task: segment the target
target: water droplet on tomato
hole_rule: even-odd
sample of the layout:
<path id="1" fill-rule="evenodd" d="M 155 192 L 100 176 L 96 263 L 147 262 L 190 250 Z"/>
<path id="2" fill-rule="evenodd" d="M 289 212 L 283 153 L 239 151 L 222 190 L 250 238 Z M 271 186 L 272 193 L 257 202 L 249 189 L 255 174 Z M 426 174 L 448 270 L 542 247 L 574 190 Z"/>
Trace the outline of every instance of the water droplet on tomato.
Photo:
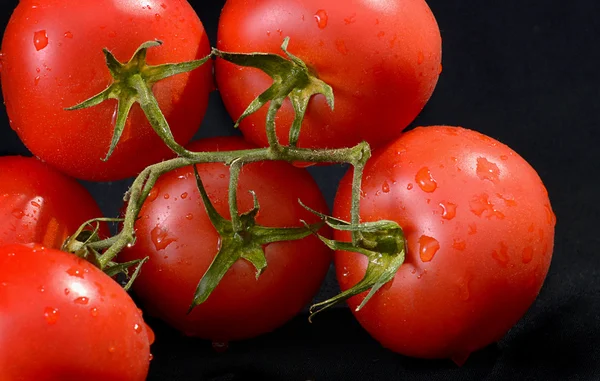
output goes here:
<path id="1" fill-rule="evenodd" d="M 33 39 L 34 47 L 35 47 L 37 51 L 39 51 L 45 48 L 48 44 L 48 37 L 45 29 L 34 33 Z"/>
<path id="2" fill-rule="evenodd" d="M 65 272 L 71 276 L 78 277 L 83 279 L 84 277 L 84 273 L 80 268 L 76 267 L 71 267 Z"/>
<path id="3" fill-rule="evenodd" d="M 417 62 L 420 66 L 424 61 L 424 57 L 425 59 L 423 52 L 421 51 L 419 51 L 417 57 Z"/>
<path id="4" fill-rule="evenodd" d="M 39 291 L 42 293 L 46 292 L 45 291 L 45 290 L 44 286 L 40 286 L 42 287 L 39 287 Z"/>
<path id="5" fill-rule="evenodd" d="M 555 221 L 555 215 L 551 208 L 549 204 L 546 204 L 544 205 L 545 209 L 547 222 L 549 225 L 553 225 Z"/>
<path id="6" fill-rule="evenodd" d="M 449 202 L 442 202 L 438 205 L 442 208 L 442 218 L 449 220 L 453 219 L 456 215 L 456 213 L 457 205 L 453 203 Z"/>
<path id="7" fill-rule="evenodd" d="M 149 356 L 149 361 L 152 361 L 154 357 L 152 353 L 150 353 Z"/>
<path id="8" fill-rule="evenodd" d="M 85 297 L 80 297 L 74 300 L 75 305 L 76 304 L 83 305 L 87 305 L 89 302 L 89 298 Z"/>
<path id="9" fill-rule="evenodd" d="M 424 192 L 431 193 L 435 191 L 437 187 L 437 182 L 433 178 L 430 171 L 427 167 L 423 167 L 416 173 L 415 180 L 419 186 Z"/>
<path id="10" fill-rule="evenodd" d="M 464 240 L 458 239 L 454 239 L 452 247 L 455 249 L 462 251 L 466 249 L 466 243 Z"/>
<path id="11" fill-rule="evenodd" d="M 155 18 L 158 22 L 161 18 L 161 15 L 158 13 L 155 14 Z"/>
<path id="12" fill-rule="evenodd" d="M 149 193 L 147 197 L 146 201 L 151 202 L 153 202 L 158 196 L 159 190 L 157 186 L 154 186 Z"/>
<path id="13" fill-rule="evenodd" d="M 110 353 L 114 353 L 116 352 L 116 348 L 114 346 L 110 346 L 108 349 L 109 354 Z"/>
<path id="14" fill-rule="evenodd" d="M 438 75 L 440 75 L 442 73 L 443 69 L 443 67 L 441 63 L 440 64 L 438 70 Z"/>
<path id="15" fill-rule="evenodd" d="M 517 206 L 517 204 L 513 197 L 511 196 L 505 196 L 499 193 L 497 195 L 498 198 L 504 200 L 506 206 L 513 207 Z"/>
<path id="16" fill-rule="evenodd" d="M 70 294 L 70 290 L 67 288 L 64 289 L 64 294 L 68 296 Z"/>
<path id="17" fill-rule="evenodd" d="M 39 77 L 41 76 L 36 76 L 34 79 L 34 84 L 36 87 L 39 83 L 41 78 Z"/>
<path id="18" fill-rule="evenodd" d="M 229 346 L 227 342 L 213 341 L 212 343 L 212 347 L 215 352 L 220 353 L 224 353 L 226 350 L 227 352 L 228 346 Z"/>
<path id="19" fill-rule="evenodd" d="M 413 189 L 413 184 L 411 183 L 410 182 L 407 186 L 407 190 L 409 190 Z"/>
<path id="20" fill-rule="evenodd" d="M 96 307 L 92 307 L 90 310 L 90 313 L 92 317 L 97 317 L 99 313 L 97 308 Z"/>
<path id="21" fill-rule="evenodd" d="M 506 155 L 502 155 L 501 154 L 500 159 L 504 161 L 508 160 L 508 156 Z"/>
<path id="22" fill-rule="evenodd" d="M 480 217 L 486 212 L 486 218 L 490 219 L 495 216 L 498 219 L 504 219 L 505 215 L 501 212 L 495 209 L 495 206 L 490 202 L 488 194 L 482 194 L 480 195 L 476 195 L 469 203 L 471 212 Z"/>
<path id="23" fill-rule="evenodd" d="M 168 194 L 164 194 L 163 198 L 165 199 L 169 199 L 170 197 L 170 195 Z"/>
<path id="24" fill-rule="evenodd" d="M 384 182 L 382 186 L 382 191 L 385 193 L 389 193 L 390 189 L 390 187 L 387 181 L 384 181 Z"/>
<path id="25" fill-rule="evenodd" d="M 0 74 L 2 71 L 3 65 L 4 53 L 0 52 Z"/>
<path id="26" fill-rule="evenodd" d="M 532 261 L 533 257 L 533 248 L 530 246 L 529 246 L 525 248 L 522 253 L 522 262 L 525 264 L 529 263 Z"/>
<path id="27" fill-rule="evenodd" d="M 15 257 L 16 255 L 16 253 L 12 252 L 7 253 L 7 256 L 10 257 Z"/>
<path id="28" fill-rule="evenodd" d="M 11 214 L 16 218 L 18 219 L 22 219 L 23 218 L 25 214 L 23 210 L 19 209 L 14 209 Z"/>
<path id="29" fill-rule="evenodd" d="M 41 204 L 35 201 L 31 201 L 30 203 L 33 207 L 37 208 L 41 208 Z"/>
<path id="30" fill-rule="evenodd" d="M 473 235 L 477 233 L 477 227 L 475 223 L 473 223 L 468 225 L 468 233 L 469 235 Z"/>
<path id="31" fill-rule="evenodd" d="M 186 199 L 188 197 L 188 193 L 186 192 L 185 192 L 180 195 L 181 199 Z"/>
<path id="32" fill-rule="evenodd" d="M 71 38 L 73 38 L 73 34 L 69 31 L 68 31 L 64 33 L 64 37 L 67 38 L 73 39 Z"/>
<path id="33" fill-rule="evenodd" d="M 439 249 L 440 245 L 438 241 L 434 238 L 424 235 L 422 235 L 419 239 L 420 251 L 420 257 L 423 262 L 430 262 Z"/>
<path id="34" fill-rule="evenodd" d="M 44 317 L 48 324 L 53 325 L 57 323 L 59 316 L 59 310 L 56 308 L 50 307 L 46 307 L 44 311 Z"/>
<path id="35" fill-rule="evenodd" d="M 319 9 L 314 15 L 315 21 L 316 19 L 317 24 L 320 29 L 323 29 L 327 26 L 328 22 L 328 16 L 326 11 L 322 9 Z"/>
<path id="36" fill-rule="evenodd" d="M 192 220 L 193 218 L 193 214 L 191 213 L 189 213 L 185 216 L 187 220 Z"/>
<path id="37" fill-rule="evenodd" d="M 166 248 L 170 244 L 176 241 L 176 239 L 168 236 L 168 231 L 164 230 L 158 225 L 151 231 L 151 239 L 157 251 L 158 250 L 162 250 Z"/>
<path id="38" fill-rule="evenodd" d="M 4 287 L 5 287 L 9 284 L 6 282 L 1 282 L 0 285 Z"/>
<path id="39" fill-rule="evenodd" d="M 142 333 L 143 329 L 143 327 L 141 325 L 136 323 L 135 325 L 134 323 L 134 331 L 138 334 Z"/>
<path id="40" fill-rule="evenodd" d="M 492 257 L 497 261 L 503 266 L 506 266 L 509 261 L 508 251 L 508 247 L 507 246 L 504 242 L 500 242 L 500 249 L 498 250 L 494 250 L 492 253 Z"/>
<path id="41" fill-rule="evenodd" d="M 480 157 L 477 159 L 477 163 L 476 172 L 479 178 L 483 180 L 489 180 L 495 182 L 499 180 L 500 171 L 498 167 L 495 163 L 488 161 L 486 158 Z"/>

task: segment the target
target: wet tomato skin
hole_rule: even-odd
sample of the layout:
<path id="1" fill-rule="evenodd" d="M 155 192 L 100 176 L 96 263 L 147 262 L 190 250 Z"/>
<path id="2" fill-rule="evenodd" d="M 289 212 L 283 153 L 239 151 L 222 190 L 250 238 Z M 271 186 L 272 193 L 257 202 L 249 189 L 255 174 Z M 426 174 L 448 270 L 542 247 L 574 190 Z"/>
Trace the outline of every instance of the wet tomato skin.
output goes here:
<path id="1" fill-rule="evenodd" d="M 0 379 L 4 381 L 70 381 L 87 380 L 144 381 L 148 373 L 150 354 L 149 350 L 151 334 L 145 324 L 141 313 L 129 296 L 116 282 L 89 263 L 73 255 L 53 249 L 46 249 L 41 246 L 8 245 L 0 248 Z"/>
<path id="2" fill-rule="evenodd" d="M 420 128 L 407 132 L 399 139 L 374 153 L 366 167 L 362 185 L 363 195 L 360 212 L 362 221 L 389 219 L 398 222 L 404 230 L 408 245 L 406 260 L 391 282 L 387 284 L 355 315 L 363 327 L 385 347 L 406 355 L 425 358 L 451 358 L 458 363 L 464 362 L 470 353 L 500 339 L 524 314 L 538 295 L 550 265 L 553 248 L 555 219 L 545 187 L 534 169 L 519 155 L 503 144 L 477 132 L 457 127 L 436 126 Z M 335 252 L 335 263 L 338 280 L 342 289 L 348 289 L 363 277 L 367 264 L 366 257 L 348 252 Z M 342 181 L 334 204 L 334 215 L 350 220 L 351 176 L 349 172 Z M 354 310 L 365 295 L 350 298 L 349 305 Z M 347 234 L 335 231 L 337 240 L 350 240 Z"/>
<path id="3" fill-rule="evenodd" d="M 211 340 L 217 343 L 250 338 L 273 330 L 294 317 L 316 294 L 327 272 L 331 259 L 331 251 L 314 236 L 291 242 L 278 242 L 264 246 L 268 265 L 257 281 L 255 268 L 243 258 L 235 262 L 207 300 L 188 314 L 196 287 L 217 253 L 220 238 L 207 216 L 197 188 L 192 167 L 184 167 L 162 175 L 153 188 L 140 213 L 140 218 L 136 224 L 136 244 L 122 252 L 119 260 L 126 261 L 147 256 L 151 257 L 133 287 L 148 313 L 160 318 L 187 335 Z M 260 210 L 256 220 L 259 225 L 274 227 L 299 227 L 302 219 L 313 224 L 319 219 L 300 205 L 298 199 L 317 210 L 327 214 L 328 209 L 322 194 L 308 172 L 283 162 L 259 162 L 244 166 L 241 173 L 238 191 L 238 207 L 241 212 L 249 211 L 254 203 L 249 190 L 255 191 L 260 205 Z M 201 179 L 214 206 L 223 217 L 229 218 L 228 198 L 229 168 L 220 163 L 197 165 Z M 236 150 L 255 148 L 237 136 L 199 140 L 190 144 L 187 148 L 194 151 Z M 325 228 L 323 234 L 329 234 Z"/>
<path id="4" fill-rule="evenodd" d="M 34 155 L 73 177 L 95 181 L 109 181 L 133 176 L 148 165 L 174 155 L 152 129 L 138 104 L 133 106 L 118 146 L 108 161 L 102 161 L 109 149 L 116 117 L 117 100 L 111 99 L 85 110 L 68 111 L 64 108 L 74 106 L 106 89 L 113 80 L 107 67 L 102 49 L 107 48 L 121 62 L 127 62 L 142 43 L 161 39 L 163 46 L 148 49 L 147 62 L 151 65 L 189 61 L 207 56 L 210 52 L 209 41 L 202 24 L 190 4 L 186 0 L 138 1 L 22 0 L 12 14 L 2 40 L 2 90 L 11 126 Z M 213 86 L 211 62 L 190 73 L 179 74 L 156 83 L 152 89 L 176 139 L 181 144 L 187 144 L 199 127 L 207 106 L 209 93 Z"/>
<path id="5" fill-rule="evenodd" d="M 91 219 L 103 217 L 101 211 L 94 199 L 81 184 L 35 158 L 18 156 L 5 156 L 0 158 L 0 246 L 15 243 L 38 243 L 50 248 L 58 249 L 70 235 L 74 234 L 81 225 Z M 100 226 L 100 236 L 108 237 L 108 227 L 103 222 Z"/>
<path id="6" fill-rule="evenodd" d="M 290 37 L 289 51 L 301 59 L 322 80 L 332 86 L 335 97 L 335 110 L 331 110 L 322 94 L 311 99 L 298 142 L 299 147 L 322 148 L 350 147 L 364 140 L 374 147 L 384 144 L 397 137 L 420 112 L 432 94 L 440 74 L 442 49 L 440 32 L 435 17 L 424 0 L 259 0 L 227 0 L 219 21 L 217 48 L 225 51 L 242 52 L 265 52 L 284 55 L 281 45 L 285 37 Z M 225 105 L 233 119 L 237 119 L 252 101 L 272 84 L 272 79 L 258 69 L 240 67 L 219 59 L 215 67 L 216 81 Z M 256 145 L 268 146 L 265 130 L 266 106 L 241 122 L 240 127 L 246 139 Z M 286 145 L 294 114 L 291 102 L 287 99 L 276 117 L 278 139 Z"/>

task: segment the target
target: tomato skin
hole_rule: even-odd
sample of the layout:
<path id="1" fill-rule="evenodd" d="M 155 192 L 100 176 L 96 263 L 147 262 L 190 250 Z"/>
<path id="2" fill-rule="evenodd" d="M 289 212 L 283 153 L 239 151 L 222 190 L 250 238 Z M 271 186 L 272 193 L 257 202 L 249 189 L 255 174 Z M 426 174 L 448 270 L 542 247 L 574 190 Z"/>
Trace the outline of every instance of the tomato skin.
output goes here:
<path id="1" fill-rule="evenodd" d="M 255 277 L 256 270 L 248 261 L 240 260 L 236 261 L 204 304 L 197 307 L 188 315 L 188 310 L 198 283 L 217 253 L 220 238 L 207 216 L 197 188 L 191 166 L 170 172 L 160 177 L 140 213 L 140 218 L 136 224 L 137 238 L 134 246 L 123 251 L 119 260 L 126 261 L 146 256 L 150 258 L 133 287 L 148 312 L 164 320 L 187 335 L 222 342 L 250 338 L 277 328 L 297 314 L 316 293 L 327 272 L 331 259 L 331 251 L 313 235 L 298 241 L 268 244 L 265 249 L 268 266 L 257 281 Z M 256 223 L 266 226 L 282 227 L 301 226 L 300 218 L 310 223 L 319 220 L 299 205 L 298 198 L 318 211 L 327 212 L 327 206 L 315 182 L 306 171 L 282 162 L 262 162 L 245 165 L 241 173 L 238 194 L 238 204 L 240 212 L 251 210 L 253 202 L 249 190 L 255 190 L 261 208 Z M 225 164 L 198 164 L 198 170 L 207 192 L 215 207 L 222 216 L 229 218 L 227 195 L 229 171 Z M 190 144 L 189 149 L 196 151 L 245 149 L 253 147 L 236 136 L 201 140 Z"/>
<path id="2" fill-rule="evenodd" d="M 149 362 L 149 335 L 140 312 L 126 292 L 113 280 L 89 263 L 75 256 L 60 251 L 37 246 L 10 245 L 0 248 L 0 379 L 4 381 L 66 381 L 87 380 L 144 381 L 148 372 Z"/>
<path id="3" fill-rule="evenodd" d="M 3 60 L 2 87 L 11 126 L 31 152 L 62 171 L 74 177 L 96 181 L 115 180 L 135 175 L 149 164 L 174 156 L 151 128 L 138 104 L 134 105 L 119 144 L 109 160 L 102 162 L 110 146 L 115 116 L 116 100 L 110 100 L 89 109 L 70 111 L 63 110 L 103 91 L 112 81 L 101 50 L 106 47 L 122 62 L 127 62 L 142 42 L 158 39 L 164 42 L 162 46 L 148 50 L 148 63 L 152 65 L 193 60 L 210 54 L 208 38 L 199 19 L 186 0 L 167 0 L 142 2 L 115 0 L 101 1 L 55 0 L 42 1 L 24 0 L 19 3 L 8 24 L 2 43 Z M 154 85 L 153 91 L 177 141 L 181 144 L 187 143 L 199 127 L 207 106 L 209 90 L 213 87 L 211 62 L 191 73 L 187 73 L 168 78 Z"/>
<path id="4" fill-rule="evenodd" d="M 76 232 L 79 227 L 88 220 L 102 217 L 102 212 L 93 198 L 82 185 L 35 158 L 16 156 L 0 157 L 0 246 L 16 243 L 38 243 L 50 248 L 59 249 L 67 238 Z M 109 233 L 106 224 L 100 224 L 100 236 L 107 237 Z"/>
<path id="5" fill-rule="evenodd" d="M 283 53 L 280 47 L 285 36 L 290 36 L 289 51 L 303 60 L 324 81 L 333 87 L 335 98 L 335 111 L 331 110 L 321 94 L 312 98 L 302 128 L 298 145 L 302 147 L 325 148 L 349 147 L 365 140 L 373 147 L 386 143 L 400 135 L 401 131 L 416 117 L 430 97 L 438 80 L 441 64 L 441 37 L 435 18 L 424 0 L 384 0 L 375 2 L 367 0 L 228 0 L 220 16 L 217 47 L 223 51 Z M 223 60 L 217 60 L 215 73 L 218 87 L 226 107 L 232 117 L 237 119 L 253 99 L 269 87 L 273 81 L 258 69 L 238 67 Z M 266 107 L 242 121 L 241 128 L 245 138 L 256 145 L 268 146 L 265 130 Z M 287 144 L 289 131 L 294 116 L 291 104 L 287 99 L 277 116 L 277 131 L 280 142 Z"/>
<path id="6" fill-rule="evenodd" d="M 458 363 L 464 362 L 470 353 L 500 339 L 523 315 L 536 298 L 549 268 L 553 249 L 555 218 L 544 186 L 534 169 L 522 158 L 508 147 L 480 133 L 459 128 L 437 126 L 415 129 L 374 154 L 366 166 L 362 188 L 365 195 L 361 203 L 361 221 L 388 219 L 398 222 L 403 228 L 408 244 L 406 262 L 402 265 L 391 283 L 386 284 L 355 316 L 366 330 L 385 347 L 406 355 L 424 358 L 452 358 Z M 367 264 L 366 258 L 355 253 L 335 252 L 336 275 L 343 291 L 362 280 Z M 351 172 L 342 180 L 334 205 L 334 215 L 346 219 L 350 217 L 351 177 Z M 353 311 L 365 295 L 361 294 L 350 299 L 348 303 Z M 347 234 L 335 232 L 336 240 L 350 240 Z"/>

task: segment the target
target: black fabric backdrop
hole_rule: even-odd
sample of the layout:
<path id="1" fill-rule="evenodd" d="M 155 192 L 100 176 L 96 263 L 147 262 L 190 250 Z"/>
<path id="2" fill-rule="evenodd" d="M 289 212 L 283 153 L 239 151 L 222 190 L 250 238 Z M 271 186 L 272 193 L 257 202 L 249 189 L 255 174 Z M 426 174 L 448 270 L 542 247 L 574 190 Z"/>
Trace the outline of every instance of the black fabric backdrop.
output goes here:
<path id="1" fill-rule="evenodd" d="M 511 146 L 536 168 L 548 189 L 558 221 L 553 262 L 541 294 L 524 318 L 498 343 L 473 354 L 462 368 L 448 360 L 430 361 L 407 358 L 384 349 L 364 332 L 345 306 L 322 314 L 310 325 L 304 313 L 274 332 L 250 341 L 232 343 L 226 353 L 216 353 L 209 342 L 185 338 L 158 321 L 149 320 L 157 334 L 149 380 L 316 380 L 501 380 L 505 379 L 574 380 L 600 380 L 600 300 L 598 219 L 600 215 L 598 177 L 600 173 L 599 100 L 598 38 L 600 34 L 600 3 L 594 0 L 555 1 L 547 0 L 508 0 L 496 2 L 477 0 L 428 0 L 442 32 L 444 70 L 432 99 L 413 125 L 452 124 L 478 130 Z M 198 137 L 232 134 L 232 123 L 224 109 L 217 93 L 213 93 L 207 115 Z M 108 216 L 115 216 L 128 181 L 100 184 L 85 183 Z M 218 16 L 225 0 L 194 0 L 193 4 L 215 45 Z M 9 127 L 3 107 L 0 113 L 0 154 L 29 154 Z M 342 167 L 311 169 L 331 204 Z M 1 0 L 0 31 L 4 27 L 18 0 Z M 335 280 L 331 272 L 318 298 L 322 300 L 336 291 Z"/>

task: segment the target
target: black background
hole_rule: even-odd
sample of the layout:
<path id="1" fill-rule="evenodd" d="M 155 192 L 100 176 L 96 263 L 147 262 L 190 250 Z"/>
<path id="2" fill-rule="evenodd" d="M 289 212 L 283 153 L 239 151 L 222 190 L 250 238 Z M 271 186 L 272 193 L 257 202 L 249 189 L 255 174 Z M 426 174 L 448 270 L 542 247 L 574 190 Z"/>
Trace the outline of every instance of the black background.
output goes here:
<path id="1" fill-rule="evenodd" d="M 382 348 L 364 332 L 345 307 L 321 314 L 311 326 L 304 314 L 272 333 L 253 340 L 231 344 L 226 353 L 214 353 L 209 342 L 185 338 L 157 321 L 150 320 L 158 335 L 149 380 L 243 380 L 252 378 L 264 380 L 483 380 L 521 379 L 600 380 L 600 282 L 597 278 L 600 264 L 599 239 L 600 196 L 597 178 L 600 174 L 599 104 L 600 100 L 598 54 L 600 3 L 594 0 L 555 1 L 547 0 L 507 0 L 494 3 L 484 0 L 428 0 L 438 21 L 443 39 L 443 72 L 432 99 L 413 125 L 450 124 L 478 130 L 507 144 L 518 152 L 536 168 L 547 187 L 558 221 L 553 262 L 540 296 L 522 320 L 498 343 L 473 354 L 464 366 L 459 368 L 448 360 L 427 361 L 403 357 Z M 232 124 L 220 101 L 218 93 L 213 93 L 208 113 L 198 137 L 231 134 Z M 99 184 L 86 183 L 106 215 L 115 216 L 120 205 L 119 201 L 129 181 Z M 218 16 L 224 0 L 191 0 L 215 45 Z M 0 154 L 28 154 L 9 125 L 3 107 L 0 111 Z M 331 204 L 342 167 L 311 169 Z M 18 0 L 0 0 L 0 31 L 4 27 Z M 319 300 L 335 292 L 335 280 L 330 273 Z"/>

